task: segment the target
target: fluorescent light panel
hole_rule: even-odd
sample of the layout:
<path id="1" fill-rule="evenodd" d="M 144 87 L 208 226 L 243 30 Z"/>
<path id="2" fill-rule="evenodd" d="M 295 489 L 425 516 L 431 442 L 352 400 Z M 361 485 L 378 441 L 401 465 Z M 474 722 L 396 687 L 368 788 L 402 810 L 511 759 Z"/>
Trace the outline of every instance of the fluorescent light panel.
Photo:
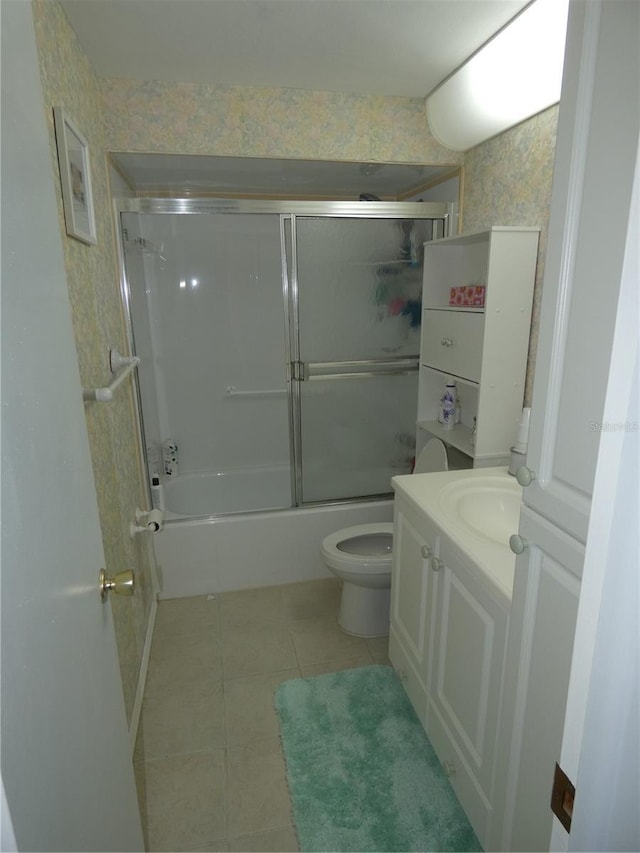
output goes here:
<path id="1" fill-rule="evenodd" d="M 537 0 L 486 44 L 426 99 L 427 116 L 431 132 L 440 143 L 452 150 L 465 151 L 504 131 L 559 101 L 561 88 L 568 8 L 568 0 Z"/>

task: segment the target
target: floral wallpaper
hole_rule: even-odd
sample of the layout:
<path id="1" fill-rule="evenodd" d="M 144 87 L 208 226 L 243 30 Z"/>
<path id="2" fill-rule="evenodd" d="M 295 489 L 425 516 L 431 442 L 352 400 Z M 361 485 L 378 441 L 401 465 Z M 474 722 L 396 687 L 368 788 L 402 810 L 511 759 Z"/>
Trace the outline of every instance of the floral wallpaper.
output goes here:
<path id="1" fill-rule="evenodd" d="M 50 135 L 52 166 L 55 176 L 60 224 L 78 360 L 83 387 L 95 387 L 110 384 L 108 353 L 112 346 L 126 354 L 127 349 L 114 248 L 114 236 L 108 184 L 102 104 L 96 77 L 59 4 L 48 0 L 34 0 L 33 9 L 44 101 Z M 153 555 L 146 537 L 129 538 L 129 523 L 134 517 L 135 509 L 144 499 L 141 463 L 137 451 L 139 441 L 130 386 L 119 390 L 113 401 L 107 404 L 86 403 L 85 408 L 107 572 L 113 574 L 125 568 L 134 568 L 137 582 L 136 594 L 132 598 L 111 597 L 127 717 L 131 720 L 153 595 L 152 578 Z M 62 106 L 88 140 L 98 245 L 89 246 L 67 236 L 65 231 L 52 110 L 54 106 Z"/>
<path id="2" fill-rule="evenodd" d="M 427 126 L 424 99 L 322 92 L 293 89 L 277 89 L 242 87 L 221 87 L 207 84 L 107 79 L 100 81 L 105 108 L 107 146 L 110 150 L 211 155 L 375 161 L 441 164 L 461 164 L 462 155 L 445 148 L 435 141 Z"/>
<path id="3" fill-rule="evenodd" d="M 539 247 L 525 395 L 525 405 L 529 405 L 531 398 L 538 334 L 541 293 L 547 242 L 557 124 L 558 107 L 554 106 L 466 153 L 464 166 L 462 230 L 466 233 L 480 231 L 493 225 L 536 226 L 541 228 Z"/>

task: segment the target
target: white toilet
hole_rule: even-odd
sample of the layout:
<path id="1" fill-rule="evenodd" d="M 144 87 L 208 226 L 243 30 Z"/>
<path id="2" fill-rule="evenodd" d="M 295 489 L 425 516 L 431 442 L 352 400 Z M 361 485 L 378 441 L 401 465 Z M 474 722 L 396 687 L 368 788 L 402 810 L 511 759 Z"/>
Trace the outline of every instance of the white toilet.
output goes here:
<path id="1" fill-rule="evenodd" d="M 388 634 L 389 629 L 393 523 L 378 522 L 341 529 L 327 536 L 322 543 L 321 552 L 324 563 L 343 583 L 340 611 L 338 621 L 343 630 L 349 634 L 362 637 L 374 637 Z M 414 473 L 425 473 L 448 470 L 446 446 L 439 439 L 431 438 L 416 460 Z"/>

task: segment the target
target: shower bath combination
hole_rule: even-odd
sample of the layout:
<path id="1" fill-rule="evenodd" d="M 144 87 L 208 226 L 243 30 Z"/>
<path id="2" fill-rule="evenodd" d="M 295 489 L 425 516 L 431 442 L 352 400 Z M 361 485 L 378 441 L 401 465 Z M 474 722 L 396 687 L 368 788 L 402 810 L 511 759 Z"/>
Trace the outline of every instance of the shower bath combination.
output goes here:
<path id="1" fill-rule="evenodd" d="M 414 447 L 420 326 L 423 242 L 447 234 L 448 206 L 438 203 L 332 202 L 258 202 L 149 199 L 126 199 L 119 204 L 123 254 L 123 290 L 133 349 L 139 358 L 138 395 L 149 483 L 161 473 L 166 527 L 154 542 L 163 568 L 165 597 L 294 581 L 327 574 L 317 555 L 317 542 L 338 526 L 391 519 L 390 477 L 410 471 Z M 252 559 L 242 553 L 240 539 L 253 543 Z"/>

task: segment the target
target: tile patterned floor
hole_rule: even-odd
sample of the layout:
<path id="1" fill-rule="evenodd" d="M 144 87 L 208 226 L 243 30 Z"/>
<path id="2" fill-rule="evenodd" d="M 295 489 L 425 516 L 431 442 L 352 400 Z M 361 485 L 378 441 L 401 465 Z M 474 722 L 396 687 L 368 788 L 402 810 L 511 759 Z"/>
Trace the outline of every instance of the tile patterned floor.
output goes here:
<path id="1" fill-rule="evenodd" d="M 273 697 L 274 690 L 283 680 L 376 663 L 388 663 L 386 637 L 364 640 L 345 635 L 337 625 L 340 591 L 337 580 L 329 579 L 217 595 L 160 601 L 158 610 L 135 757 L 135 770 L 147 850 L 151 851 L 297 851 Z"/>

